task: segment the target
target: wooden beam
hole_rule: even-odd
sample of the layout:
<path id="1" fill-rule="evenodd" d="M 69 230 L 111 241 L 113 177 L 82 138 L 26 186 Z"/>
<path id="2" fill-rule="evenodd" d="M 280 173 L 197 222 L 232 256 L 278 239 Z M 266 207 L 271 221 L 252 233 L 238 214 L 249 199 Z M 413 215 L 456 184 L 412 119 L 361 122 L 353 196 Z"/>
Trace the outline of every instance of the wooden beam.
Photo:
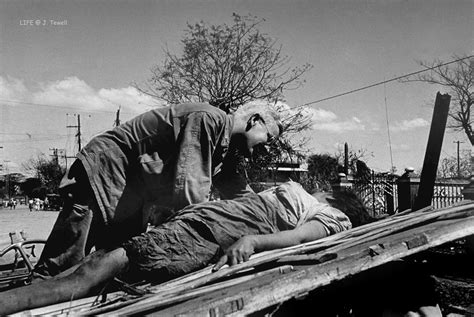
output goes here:
<path id="1" fill-rule="evenodd" d="M 449 107 L 451 96 L 447 94 L 442 95 L 438 91 L 436 98 L 430 130 L 422 171 L 420 179 L 421 179 L 417 197 L 416 197 L 413 210 L 417 210 L 431 205 L 433 195 L 434 185 L 436 179 L 437 169 L 441 151 L 447 119 L 449 111 Z"/>

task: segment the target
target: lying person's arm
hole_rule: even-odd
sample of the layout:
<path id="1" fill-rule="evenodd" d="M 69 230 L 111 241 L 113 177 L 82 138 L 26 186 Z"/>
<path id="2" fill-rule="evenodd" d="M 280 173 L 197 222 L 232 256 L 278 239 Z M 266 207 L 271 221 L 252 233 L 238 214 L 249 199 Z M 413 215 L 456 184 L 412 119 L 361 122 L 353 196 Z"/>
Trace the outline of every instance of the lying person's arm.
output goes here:
<path id="1" fill-rule="evenodd" d="M 249 235 L 241 238 L 227 249 L 224 255 L 219 260 L 213 268 L 213 271 L 217 271 L 225 264 L 233 265 L 244 262 L 249 260 L 250 255 L 259 252 L 281 248 L 292 246 L 299 244 L 316 240 L 327 236 L 328 235 L 326 227 L 320 222 L 316 220 L 312 220 L 294 229 L 282 231 L 270 234 L 258 235 Z"/>

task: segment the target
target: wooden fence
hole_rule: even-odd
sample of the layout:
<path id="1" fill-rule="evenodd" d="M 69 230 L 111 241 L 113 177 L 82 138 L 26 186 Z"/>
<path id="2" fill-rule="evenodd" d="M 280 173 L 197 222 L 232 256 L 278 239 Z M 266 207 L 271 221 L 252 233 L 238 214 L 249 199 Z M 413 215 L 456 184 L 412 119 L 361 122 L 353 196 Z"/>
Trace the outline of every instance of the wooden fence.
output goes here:
<path id="1" fill-rule="evenodd" d="M 462 192 L 464 188 L 470 182 L 465 180 L 456 180 L 452 182 L 435 182 L 434 191 L 432 201 L 432 206 L 436 209 L 443 208 L 451 205 L 464 199 L 463 193 Z"/>

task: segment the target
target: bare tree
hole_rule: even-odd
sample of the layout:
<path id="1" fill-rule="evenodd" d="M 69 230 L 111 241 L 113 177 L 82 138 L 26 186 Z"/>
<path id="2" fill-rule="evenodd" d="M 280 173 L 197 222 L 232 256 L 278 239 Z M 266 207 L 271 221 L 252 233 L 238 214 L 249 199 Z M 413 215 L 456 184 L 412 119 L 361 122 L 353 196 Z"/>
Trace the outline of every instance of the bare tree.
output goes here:
<path id="1" fill-rule="evenodd" d="M 135 87 L 144 93 L 171 103 L 192 102 L 208 102 L 226 111 L 233 109 L 249 101 L 260 99 L 274 101 L 282 99 L 284 91 L 299 88 L 304 81 L 300 77 L 313 66 L 308 64 L 293 68 L 289 66 L 291 59 L 282 53 L 282 47 L 273 39 L 260 31 L 258 27 L 265 20 L 252 16 L 241 16 L 233 13 L 233 24 L 209 25 L 203 22 L 187 26 L 187 30 L 182 41 L 184 46 L 182 54 L 178 56 L 168 50 L 165 51 L 166 58 L 162 66 L 155 66 L 151 69 L 152 75 L 143 87 L 135 83 Z"/>
<path id="2" fill-rule="evenodd" d="M 369 158 L 374 156 L 373 153 L 364 148 L 361 148 L 357 150 L 349 149 L 348 154 L 348 166 L 349 174 L 357 177 L 361 174 L 365 173 L 370 170 L 365 163 Z M 333 156 L 341 166 L 344 166 L 345 157 L 344 148 L 340 145 L 337 150 Z"/>
<path id="3" fill-rule="evenodd" d="M 445 179 L 448 178 L 456 178 L 460 177 L 462 178 L 466 178 L 471 176 L 471 171 L 470 150 L 464 150 L 461 154 L 459 158 L 459 166 L 458 163 L 458 159 L 456 156 L 452 156 L 444 157 L 440 162 L 437 173 L 437 177 Z"/>
<path id="4" fill-rule="evenodd" d="M 415 81 L 433 84 L 440 85 L 448 89 L 448 92 L 451 96 L 450 120 L 448 127 L 458 131 L 462 131 L 466 134 L 472 145 L 474 145 L 474 136 L 472 126 L 473 121 L 471 114 L 474 98 L 474 93 L 473 89 L 474 81 L 474 58 L 465 55 L 463 56 L 454 56 L 456 63 L 447 65 L 438 59 L 432 62 L 420 62 L 418 63 L 430 71 L 418 75 L 415 77 L 402 80 L 404 82 L 411 82 Z"/>
<path id="5" fill-rule="evenodd" d="M 282 114 L 284 133 L 279 149 L 273 149 L 269 152 L 263 151 L 258 155 L 262 155 L 267 159 L 254 161 L 266 161 L 271 156 L 273 162 L 281 160 L 300 160 L 302 145 L 306 142 L 300 136 L 299 132 L 309 129 L 312 123 L 310 110 L 303 107 L 291 108 L 283 103 L 285 91 L 297 89 L 304 83 L 303 74 L 313 67 L 308 64 L 291 68 L 291 58 L 283 54 L 281 45 L 275 40 L 258 29 L 265 20 L 249 15 L 244 17 L 234 13 L 232 24 L 210 25 L 204 22 L 188 25 L 182 40 L 183 50 L 179 55 L 165 49 L 166 58 L 163 64 L 152 67 L 151 76 L 144 85 L 134 84 L 137 89 L 146 94 L 170 103 L 197 102 L 207 102 L 227 112 L 231 112 L 244 103 L 261 101 L 274 104 L 275 108 Z"/>

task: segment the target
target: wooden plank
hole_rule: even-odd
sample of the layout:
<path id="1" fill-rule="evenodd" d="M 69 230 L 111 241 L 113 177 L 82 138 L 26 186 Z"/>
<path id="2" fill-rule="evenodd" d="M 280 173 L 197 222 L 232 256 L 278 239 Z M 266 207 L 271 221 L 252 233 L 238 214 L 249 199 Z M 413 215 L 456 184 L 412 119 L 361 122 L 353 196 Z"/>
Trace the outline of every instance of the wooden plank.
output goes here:
<path id="1" fill-rule="evenodd" d="M 321 252 L 320 255 L 337 253 L 338 257 L 342 257 L 344 258 L 354 256 L 348 252 L 354 252 L 357 254 L 360 250 L 358 248 L 361 244 L 368 243 L 372 243 L 377 240 L 387 236 L 387 234 L 383 234 L 383 229 L 379 234 L 379 236 L 370 235 L 371 239 L 365 239 L 365 237 L 359 237 L 359 243 L 352 241 L 352 243 L 345 242 Z M 158 293 L 125 308 L 117 312 L 121 314 L 130 314 L 141 313 L 148 310 L 157 308 L 161 297 L 170 295 L 170 293 L 164 292 Z M 182 285 L 176 289 L 174 295 L 176 295 L 188 289 L 195 288 L 200 285 L 203 279 L 199 279 L 191 284 Z M 394 235 L 395 229 L 391 228 L 387 228 L 388 234 L 391 240 Z M 285 255 L 291 255 L 295 253 L 282 251 L 277 258 L 280 258 Z M 432 214 L 420 216 L 421 222 L 425 222 Z M 405 228 L 408 228 L 416 224 L 413 219 L 409 219 L 413 221 L 408 221 Z M 446 213 L 440 212 L 434 212 L 433 214 L 440 216 L 446 216 Z M 406 254 L 402 255 L 405 256 L 411 254 L 411 250 L 407 250 Z M 245 265 L 255 260 L 251 260 L 240 265 Z M 212 279 L 212 276 L 205 276 L 206 279 Z M 472 205 L 469 211 L 472 215 Z M 304 244 L 299 247 L 304 249 Z M 219 271 L 213 274 L 218 274 L 221 272 Z M 472 231 L 474 234 L 474 225 Z M 234 267 L 228 268 L 233 270 Z M 333 260 L 328 263 L 334 262 Z"/>
<path id="2" fill-rule="evenodd" d="M 182 302 L 199 296 L 204 295 L 213 291 L 231 287 L 256 279 L 261 278 L 267 275 L 280 274 L 278 275 L 285 274 L 294 270 L 293 266 L 289 265 L 285 265 L 267 270 L 253 274 L 247 275 L 206 286 L 185 293 L 180 295 L 174 296 L 176 295 L 163 296 L 160 300 L 160 305 L 163 306 Z M 111 311 L 109 307 L 97 308 L 99 309 L 90 310 L 80 315 L 87 316 L 94 316 L 99 314 L 103 314 Z M 116 309 L 123 307 L 130 303 L 119 303 L 112 308 Z"/>
<path id="3" fill-rule="evenodd" d="M 261 310 L 265 308 L 285 301 L 340 279 L 357 273 L 421 251 L 474 233 L 474 216 L 467 219 L 451 219 L 423 226 L 422 232 L 416 229 L 412 229 L 377 242 L 383 245 L 384 252 L 377 254 L 370 254 L 370 243 L 357 247 L 360 251 L 356 253 L 348 250 L 353 255 L 340 257 L 335 261 L 312 266 L 280 276 L 270 276 L 237 286 L 220 290 L 175 306 L 158 311 L 150 315 L 169 316 L 200 316 L 219 315 L 219 309 L 227 307 L 238 301 L 241 305 L 227 315 L 232 316 L 240 316 Z M 121 314 L 127 310 L 120 310 L 113 313 Z M 411 245 L 406 241 L 411 241 Z"/>
<path id="4" fill-rule="evenodd" d="M 417 197 L 416 197 L 413 209 L 416 210 L 431 205 L 433 195 L 434 185 L 436 179 L 437 169 L 441 151 L 446 124 L 449 111 L 449 107 L 451 96 L 447 94 L 442 95 L 438 92 L 436 97 L 429 135 L 422 171 L 420 178 L 421 179 Z"/>
<path id="5" fill-rule="evenodd" d="M 460 218 L 474 215 L 474 202 L 437 211 L 425 212 L 419 211 L 404 215 L 398 215 L 367 225 L 356 228 L 316 241 L 283 249 L 264 252 L 251 257 L 250 261 L 212 273 L 210 267 L 158 286 L 150 288 L 154 294 L 129 301 L 122 305 L 136 304 L 118 311 L 123 314 L 136 313 L 144 310 L 159 308 L 163 300 L 178 296 L 185 296 L 187 292 L 230 275 L 250 269 L 255 266 L 280 259 L 285 256 L 297 255 L 302 253 L 319 251 L 314 256 L 333 263 L 335 253 L 339 261 L 341 256 L 346 257 L 356 256 L 347 252 L 361 253 L 357 247 L 365 243 L 371 243 L 385 237 L 391 240 L 393 235 L 414 226 L 445 218 Z M 371 253 L 378 253 L 376 249 L 372 248 Z M 47 309 L 42 312 L 47 313 Z"/>

